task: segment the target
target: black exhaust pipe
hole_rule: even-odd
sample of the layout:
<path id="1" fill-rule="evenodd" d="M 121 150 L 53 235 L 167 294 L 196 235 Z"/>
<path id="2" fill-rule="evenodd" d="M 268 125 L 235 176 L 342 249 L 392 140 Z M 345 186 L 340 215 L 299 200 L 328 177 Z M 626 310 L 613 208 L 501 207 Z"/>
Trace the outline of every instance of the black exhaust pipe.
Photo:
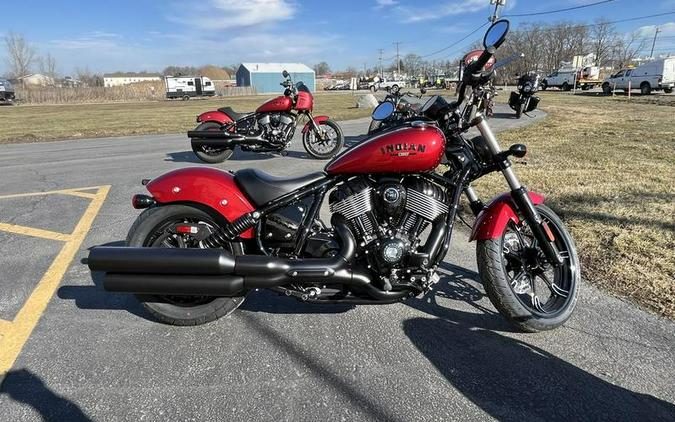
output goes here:
<path id="1" fill-rule="evenodd" d="M 233 256 L 225 250 L 215 249 L 143 248 L 119 247 L 96 247 L 91 249 L 87 262 L 90 270 L 106 272 L 103 283 L 105 290 L 116 292 L 137 293 L 230 296 L 251 288 L 270 288 L 292 283 L 302 284 L 306 283 L 341 284 L 359 286 L 371 296 L 381 300 L 396 300 L 408 295 L 408 291 L 387 292 L 373 286 L 367 272 L 356 270 L 350 266 L 356 250 L 356 241 L 346 225 L 338 225 L 334 228 L 342 241 L 342 247 L 339 253 L 331 258 L 313 258 L 293 260 L 267 256 L 251 255 Z"/>

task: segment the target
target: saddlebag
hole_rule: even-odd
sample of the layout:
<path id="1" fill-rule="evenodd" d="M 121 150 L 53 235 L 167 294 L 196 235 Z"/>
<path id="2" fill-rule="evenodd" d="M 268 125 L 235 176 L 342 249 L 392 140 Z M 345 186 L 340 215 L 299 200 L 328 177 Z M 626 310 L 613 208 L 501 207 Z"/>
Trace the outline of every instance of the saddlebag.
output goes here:
<path id="1" fill-rule="evenodd" d="M 526 112 L 530 112 L 536 109 L 538 106 L 540 99 L 540 98 L 536 96 L 532 96 L 530 99 Z"/>

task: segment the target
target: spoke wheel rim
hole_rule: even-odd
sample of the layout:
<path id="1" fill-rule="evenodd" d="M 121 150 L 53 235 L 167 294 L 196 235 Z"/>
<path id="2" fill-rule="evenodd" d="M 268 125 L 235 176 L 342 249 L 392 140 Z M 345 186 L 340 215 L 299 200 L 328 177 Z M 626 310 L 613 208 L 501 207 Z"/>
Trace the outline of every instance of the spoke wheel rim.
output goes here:
<path id="1" fill-rule="evenodd" d="M 337 144 L 338 140 L 338 134 L 336 130 L 328 125 L 324 125 L 323 129 L 325 136 L 323 138 L 319 136 L 312 130 L 309 134 L 308 144 L 312 147 L 313 151 L 319 154 L 326 154 L 332 152 Z"/>
<path id="2" fill-rule="evenodd" d="M 576 287 L 576 263 L 572 262 L 570 252 L 571 245 L 567 244 L 558 227 L 542 214 L 542 219 L 548 224 L 556 239 L 555 244 L 565 261 L 560 267 L 554 267 L 546 262 L 543 252 L 538 248 L 537 243 L 526 226 L 519 226 L 511 222 L 502 238 L 502 261 L 504 269 L 510 288 L 520 303 L 524 307 L 535 316 L 546 318 L 554 318 L 563 312 L 573 298 Z"/>

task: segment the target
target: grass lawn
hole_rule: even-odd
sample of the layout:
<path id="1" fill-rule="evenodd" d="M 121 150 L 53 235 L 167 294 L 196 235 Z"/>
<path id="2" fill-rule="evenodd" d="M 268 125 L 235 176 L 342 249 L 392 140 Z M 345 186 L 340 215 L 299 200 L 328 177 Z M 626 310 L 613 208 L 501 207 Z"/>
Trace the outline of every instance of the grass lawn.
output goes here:
<path id="1" fill-rule="evenodd" d="M 645 100 L 628 102 L 625 97 L 577 96 L 556 92 L 541 93 L 541 108 L 549 113 L 548 118 L 532 126 L 502 133 L 499 137 L 503 147 L 516 143 L 528 144 L 527 165 L 516 165 L 515 169 L 522 182 L 532 189 L 547 194 L 547 204 L 560 214 L 572 231 L 582 262 L 582 274 L 584 278 L 610 292 L 629 298 L 662 315 L 675 319 L 675 107 L 673 102 L 659 102 L 666 105 L 649 104 Z M 477 182 L 477 190 L 485 195 L 504 190 L 505 182 L 500 175 L 492 175 Z M 496 97 L 503 100 L 509 98 L 507 93 Z"/>
<path id="2" fill-rule="evenodd" d="M 85 138 L 144 134 L 185 132 L 196 126 L 195 117 L 202 112 L 228 105 L 241 112 L 252 111 L 273 95 L 219 98 L 205 100 L 179 101 L 165 101 L 130 103 L 110 103 L 106 104 L 6 106 L 0 107 L 0 143 L 26 142 L 78 138 Z M 325 114 L 336 120 L 346 120 L 370 115 L 371 110 L 355 108 L 357 98 L 349 93 L 319 93 L 315 98 L 315 115 Z"/>

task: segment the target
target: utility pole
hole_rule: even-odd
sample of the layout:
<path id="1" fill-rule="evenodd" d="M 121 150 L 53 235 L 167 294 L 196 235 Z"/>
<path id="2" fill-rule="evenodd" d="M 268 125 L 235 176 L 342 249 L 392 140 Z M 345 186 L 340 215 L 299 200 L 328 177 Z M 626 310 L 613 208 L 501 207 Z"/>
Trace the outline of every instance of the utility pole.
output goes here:
<path id="1" fill-rule="evenodd" d="M 363 66 L 364 72 L 364 77 L 367 77 L 367 63 L 364 62 L 363 64 L 364 68 Z"/>
<path id="2" fill-rule="evenodd" d="M 382 62 L 382 56 L 384 51 L 383 49 L 379 49 L 379 65 L 380 75 L 378 76 L 382 77 L 383 73 Z"/>
<path id="3" fill-rule="evenodd" d="M 401 42 L 394 42 L 393 44 L 397 45 L 396 46 L 396 52 L 397 68 L 397 72 L 399 76 L 401 71 L 400 69 L 400 65 L 399 48 L 399 44 L 400 46 Z"/>
<path id="4" fill-rule="evenodd" d="M 660 31 L 659 27 L 656 27 L 656 29 L 650 54 L 650 58 L 651 58 L 655 57 L 653 55 L 658 34 Z"/>
<path id="5" fill-rule="evenodd" d="M 490 4 L 495 6 L 495 8 L 492 16 L 488 18 L 490 22 L 495 22 L 498 18 L 498 10 L 500 6 L 505 6 L 506 4 L 506 0 L 490 0 Z"/>

